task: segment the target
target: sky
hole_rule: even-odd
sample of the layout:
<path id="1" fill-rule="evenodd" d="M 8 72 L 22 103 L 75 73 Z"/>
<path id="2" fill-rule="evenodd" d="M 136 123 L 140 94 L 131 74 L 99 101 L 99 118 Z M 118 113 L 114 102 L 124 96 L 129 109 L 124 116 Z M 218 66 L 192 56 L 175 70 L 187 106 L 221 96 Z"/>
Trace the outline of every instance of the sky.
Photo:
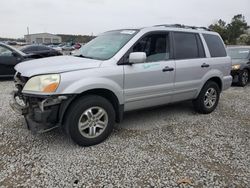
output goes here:
<path id="1" fill-rule="evenodd" d="M 128 28 L 135 28 L 160 24 L 172 24 L 177 23 L 198 26 L 207 26 L 219 19 L 222 19 L 229 23 L 235 14 L 243 14 L 250 26 L 250 0 L 162 0 L 0 0 L 0 37 L 21 38 L 27 33 L 27 27 L 29 27 L 30 33 L 38 33 L 45 32 L 57 34 L 65 34 L 96 35 L 109 30 Z"/>

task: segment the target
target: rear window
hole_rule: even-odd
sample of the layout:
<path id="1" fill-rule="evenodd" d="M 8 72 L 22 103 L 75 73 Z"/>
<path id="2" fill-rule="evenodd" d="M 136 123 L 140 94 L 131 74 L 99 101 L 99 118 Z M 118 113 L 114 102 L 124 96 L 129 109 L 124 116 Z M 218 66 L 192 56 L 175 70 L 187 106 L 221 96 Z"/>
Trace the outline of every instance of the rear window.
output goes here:
<path id="1" fill-rule="evenodd" d="M 220 37 L 216 35 L 207 34 L 203 34 L 205 40 L 209 49 L 211 57 L 226 57 L 227 55 L 224 44 L 223 43 Z"/>
<path id="2" fill-rule="evenodd" d="M 175 32 L 174 35 L 175 53 L 175 58 L 178 59 L 186 59 L 201 58 L 205 56 L 204 50 L 201 43 L 199 36 L 196 36 L 198 35 L 193 33 Z"/>

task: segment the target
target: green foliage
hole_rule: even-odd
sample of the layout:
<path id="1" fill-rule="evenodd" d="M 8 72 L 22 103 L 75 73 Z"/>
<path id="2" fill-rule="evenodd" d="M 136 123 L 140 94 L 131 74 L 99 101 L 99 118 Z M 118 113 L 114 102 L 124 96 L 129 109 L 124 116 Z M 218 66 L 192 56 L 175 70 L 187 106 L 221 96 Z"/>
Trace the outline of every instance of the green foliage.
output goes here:
<path id="1" fill-rule="evenodd" d="M 227 29 L 226 22 L 220 19 L 217 23 L 210 25 L 209 28 L 210 29 L 220 34 L 222 38 L 224 41 L 228 41 L 228 33 Z"/>
<path id="2" fill-rule="evenodd" d="M 240 36 L 237 40 L 237 44 L 244 45 L 250 45 L 250 34 L 244 34 Z"/>
<path id="3" fill-rule="evenodd" d="M 234 45 L 237 44 L 238 41 L 242 41 L 241 42 L 245 41 L 247 42 L 247 39 L 241 40 L 239 40 L 240 36 L 244 34 L 246 34 L 247 30 L 249 27 L 246 21 L 244 16 L 241 14 L 237 14 L 239 15 L 236 15 L 232 18 L 231 23 L 227 24 L 226 23 L 226 22 L 220 19 L 217 23 L 210 25 L 209 28 L 214 31 L 219 33 L 222 37 L 226 44 Z M 246 44 L 248 44 L 247 43 L 243 43 Z"/>
<path id="4" fill-rule="evenodd" d="M 239 14 L 239 15 L 234 16 L 231 23 L 226 27 L 228 27 L 228 31 L 229 43 L 234 44 L 236 44 L 237 38 L 238 38 L 243 34 L 245 33 L 248 28 L 248 26 L 243 15 Z"/>

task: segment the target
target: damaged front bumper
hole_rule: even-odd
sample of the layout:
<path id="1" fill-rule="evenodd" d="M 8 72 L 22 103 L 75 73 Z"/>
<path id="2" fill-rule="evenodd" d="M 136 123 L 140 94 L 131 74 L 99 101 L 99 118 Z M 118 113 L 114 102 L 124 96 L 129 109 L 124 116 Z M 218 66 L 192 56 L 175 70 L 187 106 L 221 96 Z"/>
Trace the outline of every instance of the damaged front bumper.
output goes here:
<path id="1" fill-rule="evenodd" d="M 60 126 L 62 121 L 62 117 L 69 103 L 70 99 L 72 99 L 72 96 L 45 96 L 47 97 L 41 96 L 25 96 L 21 93 L 17 91 L 13 91 L 15 92 L 12 92 L 12 98 L 10 102 L 10 105 L 14 111 L 24 116 L 27 126 L 27 128 L 33 132 L 34 133 L 42 133 L 47 132 L 51 130 Z"/>

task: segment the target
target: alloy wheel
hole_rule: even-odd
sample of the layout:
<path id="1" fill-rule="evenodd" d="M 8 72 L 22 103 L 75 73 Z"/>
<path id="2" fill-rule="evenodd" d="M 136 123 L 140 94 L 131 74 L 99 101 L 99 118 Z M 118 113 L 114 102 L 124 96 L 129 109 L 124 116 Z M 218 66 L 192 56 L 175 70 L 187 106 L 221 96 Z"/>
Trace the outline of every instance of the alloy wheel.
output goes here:
<path id="1" fill-rule="evenodd" d="M 103 108 L 99 107 L 91 107 L 84 111 L 82 115 L 80 117 L 78 124 L 78 128 L 82 136 L 89 138 L 95 138 L 102 134 L 106 128 L 108 124 L 108 115 L 106 111 Z"/>
<path id="2" fill-rule="evenodd" d="M 242 75 L 242 83 L 245 85 L 248 83 L 249 75 L 247 71 L 244 71 Z"/>
<path id="3" fill-rule="evenodd" d="M 215 105 L 217 98 L 217 93 L 215 89 L 213 88 L 209 88 L 205 94 L 204 101 L 204 105 L 205 103 L 206 108 L 211 108 Z"/>

